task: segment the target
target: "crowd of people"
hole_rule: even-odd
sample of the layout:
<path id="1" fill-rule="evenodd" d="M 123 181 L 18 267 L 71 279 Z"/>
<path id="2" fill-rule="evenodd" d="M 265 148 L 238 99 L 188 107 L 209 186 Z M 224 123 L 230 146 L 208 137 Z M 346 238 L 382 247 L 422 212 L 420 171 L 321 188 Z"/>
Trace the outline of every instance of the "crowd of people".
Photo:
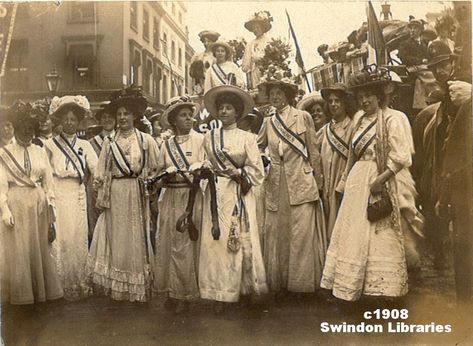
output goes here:
<path id="1" fill-rule="evenodd" d="M 229 303 L 271 292 L 279 302 L 290 293 L 317 293 L 326 300 L 358 301 L 363 295 L 395 299 L 408 293 L 408 279 L 417 276 L 420 266 L 418 243 L 424 236 L 424 219 L 427 238 L 432 241 L 438 269 L 445 265 L 445 242 L 452 223 L 457 296 L 471 302 L 473 285 L 472 184 L 471 125 L 471 69 L 461 57 L 471 51 L 471 36 L 463 38 L 460 56 L 452 53 L 448 42 L 440 41 L 431 43 L 427 63 L 443 92 L 442 100 L 424 109 L 417 117 L 412 130 L 407 115 L 389 106 L 397 86 L 388 69 L 373 64 L 353 73 L 347 83 L 338 83 L 298 100 L 298 86 L 286 71 L 261 71 L 258 66 L 272 18 L 267 12 L 256 13 L 245 25 L 257 38 L 247 46 L 243 62 L 247 77 L 231 59 L 232 48 L 211 30 L 199 34 L 207 50 L 195 57 L 191 73 L 204 96 L 202 105 L 185 94 L 168 99 L 163 114 L 145 116 L 148 102 L 135 85 L 113 93 L 95 114 L 100 132 L 86 140 L 76 135 L 91 106 L 84 96 L 72 95 L 28 103 L 20 101 L 0 113 L 1 294 L 3 300 L 15 304 L 29 304 L 64 297 L 75 301 L 93 294 L 108 294 L 112 299 L 142 302 L 165 297 L 165 308 L 180 313 L 188 311 L 190 303 L 199 298 L 214 301 L 214 313 L 223 313 Z M 205 134 L 195 131 L 201 105 L 216 123 Z M 261 122 L 256 115 L 255 98 L 270 103 Z"/>

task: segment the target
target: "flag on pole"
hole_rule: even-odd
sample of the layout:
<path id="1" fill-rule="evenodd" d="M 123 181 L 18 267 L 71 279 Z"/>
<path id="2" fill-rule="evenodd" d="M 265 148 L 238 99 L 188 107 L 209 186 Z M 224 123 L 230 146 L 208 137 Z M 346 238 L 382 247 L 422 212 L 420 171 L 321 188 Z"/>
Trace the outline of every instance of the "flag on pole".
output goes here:
<path id="1" fill-rule="evenodd" d="M 311 92 L 311 89 L 310 84 L 308 80 L 307 75 L 304 68 L 304 65 L 300 48 L 297 39 L 295 32 L 292 25 L 288 11 L 287 10 L 285 11 L 287 16 L 290 31 L 293 38 L 296 50 L 296 53 L 295 60 L 297 64 L 301 70 L 306 81 L 309 93 Z"/>
<path id="2" fill-rule="evenodd" d="M 18 3 L 0 3 L 0 76 L 4 76 L 6 64 L 7 59 L 14 27 L 15 19 Z"/>
<path id="3" fill-rule="evenodd" d="M 371 1 L 368 1 L 367 15 L 368 21 L 368 64 L 372 64 L 383 65 L 387 64 L 388 55 L 386 49 L 383 35 L 373 7 Z"/>

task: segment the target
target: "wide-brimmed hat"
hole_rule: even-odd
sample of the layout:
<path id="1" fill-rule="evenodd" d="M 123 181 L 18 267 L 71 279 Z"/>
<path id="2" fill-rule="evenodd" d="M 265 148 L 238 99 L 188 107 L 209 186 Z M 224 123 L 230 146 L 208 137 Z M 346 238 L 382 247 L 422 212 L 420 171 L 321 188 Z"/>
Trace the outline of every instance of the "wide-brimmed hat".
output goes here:
<path id="1" fill-rule="evenodd" d="M 435 41 L 430 44 L 428 49 L 428 53 L 429 57 L 427 67 L 430 68 L 435 65 L 441 62 L 452 59 L 457 57 L 457 55 L 453 54 L 448 45 L 441 41 Z"/>
<path id="2" fill-rule="evenodd" d="M 306 111 L 316 103 L 321 103 L 325 102 L 321 95 L 319 91 L 315 91 L 307 95 L 297 103 L 296 108 L 302 110 Z"/>
<path id="3" fill-rule="evenodd" d="M 245 22 L 244 27 L 248 30 L 252 32 L 254 32 L 254 25 L 257 24 L 261 25 L 261 26 L 263 33 L 265 33 L 270 30 L 272 26 L 271 23 L 273 19 L 269 11 L 261 11 L 255 13 L 250 17 L 248 21 Z"/>
<path id="4" fill-rule="evenodd" d="M 322 88 L 320 92 L 321 96 L 324 100 L 328 100 L 327 99 L 331 93 L 340 93 L 344 95 L 345 96 L 349 94 L 348 89 L 346 85 L 342 83 L 336 83 L 329 87 L 323 88 Z"/>
<path id="5" fill-rule="evenodd" d="M 374 87 L 384 88 L 392 79 L 391 75 L 389 70 L 385 68 L 380 68 L 375 64 L 364 66 L 362 70 L 352 73 L 349 78 L 348 85 L 348 90 L 352 91 L 356 91 L 365 88 L 376 88 Z"/>
<path id="6" fill-rule="evenodd" d="M 143 114 L 146 109 L 148 104 L 146 99 L 143 95 L 141 86 L 132 85 L 126 88 L 118 90 L 111 94 L 109 108 L 115 116 L 117 110 L 121 107 L 125 107 L 130 110 L 134 110 L 135 116 L 139 117 Z"/>
<path id="7" fill-rule="evenodd" d="M 221 35 L 217 32 L 209 30 L 203 30 L 205 31 L 201 31 L 198 35 L 201 41 L 202 40 L 205 38 L 206 38 L 210 39 L 213 42 L 217 41 L 220 36 Z"/>
<path id="8" fill-rule="evenodd" d="M 424 23 L 420 20 L 416 19 L 412 19 L 412 21 L 411 19 L 407 25 L 408 27 L 415 26 L 420 27 L 422 30 L 424 26 Z"/>
<path id="9" fill-rule="evenodd" d="M 210 45 L 210 49 L 214 56 L 215 56 L 215 52 L 218 47 L 222 47 L 225 49 L 226 53 L 226 61 L 231 61 L 232 59 L 233 54 L 233 50 L 231 46 L 227 43 L 223 41 L 216 41 Z"/>
<path id="10" fill-rule="evenodd" d="M 289 70 L 278 69 L 276 68 L 274 69 L 268 69 L 261 79 L 257 87 L 264 95 L 268 95 L 270 89 L 275 86 L 281 87 L 282 89 L 294 94 L 294 96 L 297 94 L 298 88 L 297 84 L 295 83 L 294 78 Z"/>
<path id="11" fill-rule="evenodd" d="M 212 116 L 216 117 L 218 114 L 218 110 L 216 102 L 217 98 L 221 95 L 226 94 L 232 94 L 240 99 L 243 105 L 243 109 L 240 118 L 247 116 L 252 110 L 254 106 L 254 101 L 250 94 L 249 94 L 240 88 L 236 86 L 230 85 L 222 85 L 213 88 L 207 91 L 204 96 L 204 103 L 205 107 L 209 112 Z"/>
<path id="12" fill-rule="evenodd" d="M 67 96 L 59 97 L 55 96 L 51 101 L 49 108 L 49 113 L 55 122 L 58 122 L 62 119 L 59 119 L 59 111 L 65 107 L 70 107 L 79 109 L 80 111 L 75 114 L 80 122 L 83 119 L 86 113 L 86 112 L 90 110 L 90 105 L 88 100 L 85 96 L 79 95 L 65 95 Z"/>
<path id="13" fill-rule="evenodd" d="M 193 114 L 194 118 L 198 113 L 201 107 L 197 103 L 193 102 L 189 95 L 185 95 L 183 96 L 177 96 L 170 99 L 168 101 L 165 105 L 165 110 L 161 116 L 161 125 L 166 129 L 172 128 L 170 121 L 177 113 L 177 110 L 184 107 L 190 108 L 193 110 Z"/>

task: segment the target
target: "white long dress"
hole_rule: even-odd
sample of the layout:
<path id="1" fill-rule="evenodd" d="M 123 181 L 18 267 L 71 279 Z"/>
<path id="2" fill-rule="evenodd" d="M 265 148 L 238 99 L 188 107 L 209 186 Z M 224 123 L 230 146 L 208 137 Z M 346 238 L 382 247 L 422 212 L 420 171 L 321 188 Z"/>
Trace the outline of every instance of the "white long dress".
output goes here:
<path id="1" fill-rule="evenodd" d="M 159 152 L 156 142 L 150 135 L 135 130 L 128 138 L 118 130 L 113 139 L 119 146 L 134 173 L 130 176 L 126 176 L 118 167 L 112 156 L 110 142 L 108 138 L 104 141 L 96 172 L 96 178 L 103 182 L 102 190 L 108 197 L 109 204 L 99 216 L 90 248 L 87 266 L 87 272 L 94 284 L 104 289 L 106 294 L 115 300 L 126 300 L 143 302 L 147 301 L 151 286 L 151 266 L 154 260 L 151 244 L 147 230 L 149 223 L 149 203 L 142 193 L 140 186 L 140 180 L 152 177 L 157 168 Z M 144 138 L 142 143 L 139 138 Z M 99 197 L 102 195 L 99 189 Z"/>
<path id="2" fill-rule="evenodd" d="M 2 302 L 8 301 L 12 304 L 30 304 L 47 300 L 61 298 L 63 294 L 54 259 L 51 255 L 52 247 L 48 240 L 48 233 L 50 217 L 48 205 L 54 206 L 54 184 L 51 169 L 45 149 L 35 145 L 31 145 L 27 148 L 31 170 L 29 177 L 37 186 L 30 186 L 18 180 L 0 159 L 0 208 L 8 207 L 14 219 L 14 227 L 10 229 L 3 225 L 0 228 L 3 233 L 1 245 L 4 256 L 0 274 Z M 25 167 L 25 148 L 16 143 L 5 146 L 21 167 Z"/>
<path id="3" fill-rule="evenodd" d="M 159 211 L 157 223 L 155 269 L 155 287 L 158 291 L 167 293 L 170 298 L 187 300 L 199 297 L 198 282 L 198 254 L 200 242 L 200 235 L 198 241 L 192 241 L 187 232 L 183 233 L 176 231 L 176 224 L 178 220 L 186 210 L 190 189 L 190 184 L 178 173 L 161 191 L 158 203 Z M 189 135 L 175 137 L 176 138 L 189 165 L 203 161 L 205 156 L 203 145 L 204 136 L 192 130 Z M 194 224 L 199 231 L 201 230 L 202 208 L 202 192 L 199 188 L 194 204 L 193 219 Z M 158 174 L 170 167 L 175 166 L 164 143 L 158 161 Z M 191 176 L 187 175 L 188 179 L 192 180 Z"/>
<path id="4" fill-rule="evenodd" d="M 56 260 L 58 270 L 65 292 L 65 298 L 75 299 L 89 295 L 92 291 L 87 282 L 85 270 L 88 252 L 88 226 L 87 203 L 85 181 L 81 182 L 79 175 L 72 163 L 51 138 L 45 142 L 53 172 L 55 184 L 57 215 L 57 238 L 53 245 L 53 255 Z M 67 139 L 77 153 L 84 166 L 90 173 L 90 177 L 94 173 L 98 158 L 90 143 L 75 136 L 67 136 L 63 134 L 63 138 Z"/>
<path id="5" fill-rule="evenodd" d="M 211 233 L 212 225 L 211 213 L 204 210 L 210 210 L 210 195 L 208 186 L 205 194 L 199 266 L 199 286 L 201 298 L 225 302 L 237 302 L 241 293 L 247 294 L 251 293 L 260 294 L 267 292 L 267 288 L 264 265 L 260 245 L 256 209 L 256 201 L 254 192 L 251 188 L 246 195 L 241 196 L 239 186 L 235 181 L 225 176 L 219 176 L 215 178 L 220 236 L 219 240 L 214 240 Z M 240 168 L 244 168 L 253 186 L 260 185 L 264 178 L 264 171 L 256 141 L 256 135 L 236 128 L 223 130 L 224 142 L 224 148 Z M 243 247 L 236 252 L 231 252 L 227 245 L 232 222 L 239 222 L 232 216 L 240 197 L 242 198 L 244 208 L 239 235 Z M 211 131 L 205 135 L 204 146 L 208 158 L 214 168 L 219 167 L 216 158 L 212 151 Z"/>
<path id="6" fill-rule="evenodd" d="M 367 217 L 367 207 L 370 194 L 370 184 L 378 174 L 376 159 L 377 151 L 374 146 L 381 146 L 378 134 L 353 165 L 347 176 L 344 191 L 344 195 L 334 227 L 321 282 L 321 287 L 333 290 L 333 295 L 341 299 L 351 301 L 358 300 L 363 295 L 396 297 L 404 295 L 408 292 L 406 259 L 404 244 L 404 228 L 407 224 L 404 217 L 394 223 L 391 216 L 376 222 L 370 222 Z M 401 182 L 404 175 L 409 175 L 408 168 L 411 164 L 411 134 L 405 130 L 405 114 L 388 109 L 385 112 L 385 125 L 389 150 L 387 157 L 387 167 L 397 174 L 390 182 L 393 193 L 394 213 L 399 215 L 399 209 L 416 208 L 408 205 L 406 195 L 412 195 L 406 184 Z M 378 115 L 362 116 L 356 128 L 350 146 L 359 141 L 363 133 Z M 370 131 L 380 132 L 372 128 Z"/>

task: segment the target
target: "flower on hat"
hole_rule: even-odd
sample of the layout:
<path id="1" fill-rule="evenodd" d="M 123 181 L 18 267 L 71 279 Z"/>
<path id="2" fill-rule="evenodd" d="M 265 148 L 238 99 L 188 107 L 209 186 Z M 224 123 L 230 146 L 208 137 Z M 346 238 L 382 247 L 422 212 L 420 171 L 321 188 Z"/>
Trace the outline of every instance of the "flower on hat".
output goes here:
<path id="1" fill-rule="evenodd" d="M 260 20 L 264 21 L 273 22 L 273 18 L 268 10 L 264 10 L 263 11 L 255 12 L 253 16 L 252 16 L 250 20 Z"/>
<path id="2" fill-rule="evenodd" d="M 59 97 L 55 96 L 51 101 L 51 103 L 49 109 L 49 114 L 51 114 L 55 113 L 58 109 L 67 104 L 75 104 L 80 107 L 86 110 L 90 110 L 90 105 L 88 100 L 85 96 L 79 95 L 66 95 L 68 96 Z"/>

